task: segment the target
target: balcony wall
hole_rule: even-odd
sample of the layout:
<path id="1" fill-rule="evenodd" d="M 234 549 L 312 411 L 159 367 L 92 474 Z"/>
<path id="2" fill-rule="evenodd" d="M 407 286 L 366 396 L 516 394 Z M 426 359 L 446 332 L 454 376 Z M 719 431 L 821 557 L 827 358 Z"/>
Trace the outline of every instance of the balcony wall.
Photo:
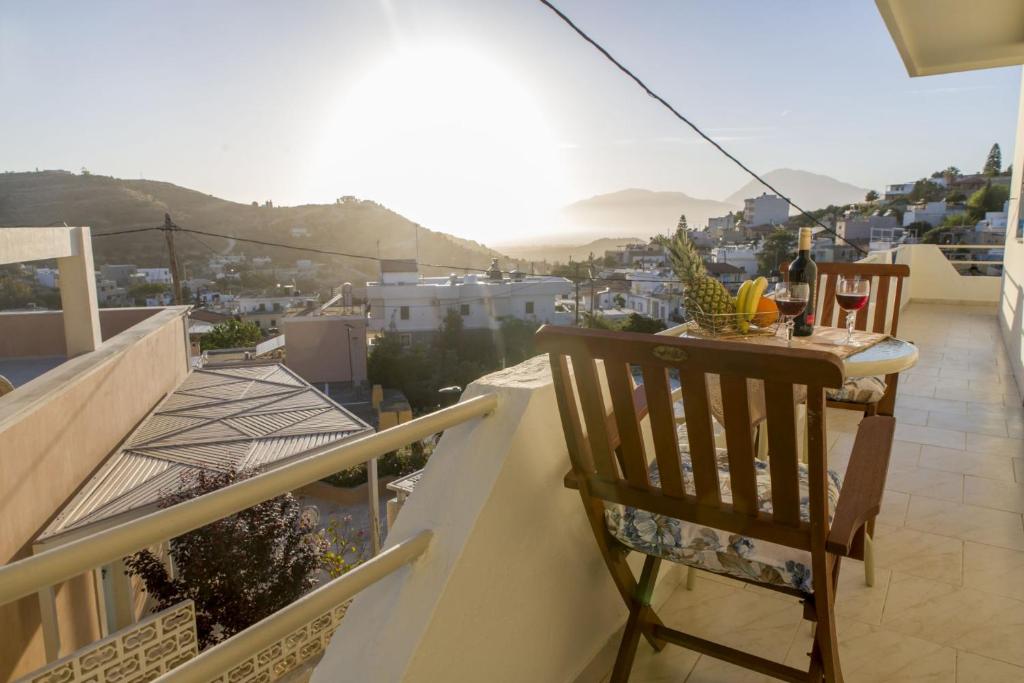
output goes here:
<path id="1" fill-rule="evenodd" d="M 184 379 L 189 370 L 185 320 L 186 306 L 163 309 L 154 309 L 140 322 L 131 326 L 132 311 L 105 316 L 104 332 L 128 326 L 122 333 L 111 336 L 96 351 L 75 357 L 0 398 L 0 564 L 29 555 L 33 539 L 131 429 L 166 395 Z M 44 665 L 45 661 L 37 600 L 30 598 L 0 608 L 0 682 Z M 86 575 L 67 582 L 58 589 L 58 619 L 61 624 L 62 652 L 66 653 L 100 637 L 92 583 Z M 63 335 L 47 314 L 4 315 L 5 352 L 42 348 L 44 337 L 21 340 L 6 326 L 10 319 L 23 331 L 31 329 L 63 341 Z"/>
<path id="2" fill-rule="evenodd" d="M 424 529 L 433 530 L 434 540 L 426 555 L 357 595 L 313 676 L 313 681 L 575 681 L 625 622 L 626 610 L 599 555 L 577 492 L 562 487 L 569 463 L 546 358 L 540 357 L 471 383 L 465 396 L 496 393 L 500 400 L 494 415 L 446 431 L 413 495 L 409 498 L 388 537 L 389 545 L 409 538 Z M 679 583 L 680 571 L 674 566 L 665 570 L 655 602 Z"/>
<path id="3" fill-rule="evenodd" d="M 6 312 L 0 313 L 0 328 L 5 332 L 0 337 L 0 358 L 66 356 L 63 311 Z M 149 307 L 99 309 L 102 339 L 107 340 L 164 309 Z"/>

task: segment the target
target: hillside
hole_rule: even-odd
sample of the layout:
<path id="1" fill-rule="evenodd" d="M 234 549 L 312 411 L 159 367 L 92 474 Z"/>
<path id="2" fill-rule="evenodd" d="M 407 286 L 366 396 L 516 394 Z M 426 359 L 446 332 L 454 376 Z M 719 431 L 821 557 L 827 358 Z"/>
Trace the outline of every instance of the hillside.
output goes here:
<path id="1" fill-rule="evenodd" d="M 828 176 L 792 169 L 777 169 L 763 175 L 764 179 L 805 209 L 809 211 L 833 205 L 840 205 L 863 201 L 868 190 L 835 179 Z M 744 199 L 757 196 L 769 190 L 756 180 L 752 180 L 723 200 L 727 204 L 742 206 Z"/>
<path id="2" fill-rule="evenodd" d="M 163 224 L 164 212 L 169 212 L 178 226 L 244 237 L 371 256 L 379 254 L 385 258 L 410 258 L 416 255 L 416 226 L 404 217 L 372 201 L 354 200 L 339 204 L 265 208 L 231 202 L 166 182 L 121 179 L 92 175 L 77 175 L 61 171 L 0 174 L 0 226 L 88 225 L 97 233 Z M 215 252 L 243 252 L 249 256 L 268 255 L 284 266 L 300 259 L 338 263 L 353 282 L 377 278 L 377 266 L 373 261 L 312 254 L 300 251 L 238 243 L 213 237 L 183 235 L 177 240 L 182 262 L 204 263 Z M 148 232 L 93 239 L 96 263 L 133 263 L 141 267 L 167 265 L 163 233 Z M 479 244 L 420 227 L 418 233 L 419 261 L 429 263 L 484 268 L 492 256 L 503 256 Z M 446 274 L 451 268 L 424 269 L 427 274 Z M 309 236 L 292 236 L 291 228 L 305 228 Z M 513 263 L 502 258 L 503 267 Z"/>
<path id="3" fill-rule="evenodd" d="M 642 189 L 627 189 L 582 200 L 565 207 L 563 213 L 570 229 L 578 231 L 583 239 L 612 234 L 634 234 L 646 237 L 675 229 L 680 214 L 685 213 L 691 226 L 704 226 L 709 217 L 724 215 L 738 206 L 714 200 L 695 198 L 680 192 L 659 192 Z"/>
<path id="4" fill-rule="evenodd" d="M 544 261 L 566 263 L 570 258 L 574 261 L 582 261 L 587 259 L 591 253 L 598 257 L 602 257 L 605 251 L 614 249 L 627 244 L 647 241 L 637 237 L 623 237 L 619 238 L 603 238 L 583 244 L 524 244 L 520 245 L 512 244 L 501 244 L 502 251 L 511 257 L 530 262 L 540 262 Z"/>

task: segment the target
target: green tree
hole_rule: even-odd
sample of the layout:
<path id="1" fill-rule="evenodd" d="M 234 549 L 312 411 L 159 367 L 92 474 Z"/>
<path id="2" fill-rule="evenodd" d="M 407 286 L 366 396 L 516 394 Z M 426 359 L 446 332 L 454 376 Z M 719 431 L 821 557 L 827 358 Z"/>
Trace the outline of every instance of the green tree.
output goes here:
<path id="1" fill-rule="evenodd" d="M 35 298 L 32 286 L 25 281 L 9 275 L 0 276 L 0 310 L 9 309 L 23 308 L 31 303 L 35 303 Z"/>
<path id="2" fill-rule="evenodd" d="M 777 272 L 781 263 L 794 257 L 797 244 L 797 235 L 793 232 L 781 227 L 776 229 L 765 238 L 761 251 L 757 257 L 759 273 L 769 275 Z"/>
<path id="3" fill-rule="evenodd" d="M 970 196 L 967 201 L 968 212 L 975 222 L 984 218 L 984 214 L 989 211 L 1001 211 L 1009 195 L 1008 187 L 1000 185 L 994 185 L 990 182 Z"/>
<path id="4" fill-rule="evenodd" d="M 869 190 L 865 196 L 865 202 L 874 202 L 879 199 L 879 195 L 877 191 L 873 190 Z"/>
<path id="5" fill-rule="evenodd" d="M 685 232 L 689 230 L 687 219 L 685 214 L 681 214 L 679 219 L 677 223 L 677 230 L 681 230 Z"/>
<path id="6" fill-rule="evenodd" d="M 945 191 L 942 186 L 927 179 L 920 179 L 914 183 L 914 187 L 907 197 L 910 202 L 935 201 L 941 200 L 944 195 Z"/>
<path id="7" fill-rule="evenodd" d="M 169 291 L 169 286 L 155 283 L 143 283 L 134 286 L 129 289 L 127 294 L 130 300 L 137 306 L 145 306 L 145 299 Z"/>
<path id="8" fill-rule="evenodd" d="M 659 320 L 634 312 L 619 326 L 620 331 L 646 333 L 656 333 L 665 330 L 667 326 L 663 321 Z"/>
<path id="9" fill-rule="evenodd" d="M 194 600 L 199 646 L 204 648 L 226 639 L 293 602 L 316 585 L 326 544 L 322 536 L 302 514 L 301 506 L 293 494 L 287 493 L 172 539 L 169 552 L 176 570 L 173 579 L 164 561 L 149 550 L 138 552 L 127 559 L 128 572 L 142 579 L 146 592 L 155 600 L 154 613 L 186 599 Z M 183 478 L 182 491 L 163 498 L 158 506 L 166 508 L 225 487 L 248 477 L 250 473 L 197 470 Z"/>
<path id="10" fill-rule="evenodd" d="M 1001 151 L 1000 147 L 998 143 L 994 143 L 990 149 L 983 168 L 982 173 L 987 176 L 998 176 L 1002 170 Z"/>
<path id="11" fill-rule="evenodd" d="M 263 339 L 259 326 L 252 322 L 244 322 L 232 319 L 215 325 L 210 332 L 201 337 L 201 350 L 219 349 L 246 348 L 257 344 Z"/>

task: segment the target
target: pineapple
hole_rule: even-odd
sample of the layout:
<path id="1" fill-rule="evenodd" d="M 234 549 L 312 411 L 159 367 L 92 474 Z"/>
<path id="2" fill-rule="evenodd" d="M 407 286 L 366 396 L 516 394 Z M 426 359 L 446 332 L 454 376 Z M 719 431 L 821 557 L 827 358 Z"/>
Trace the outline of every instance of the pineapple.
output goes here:
<path id="1" fill-rule="evenodd" d="M 715 314 L 735 314 L 735 302 L 722 283 L 707 274 L 704 264 L 693 243 L 683 230 L 677 230 L 673 237 L 660 237 L 657 242 L 665 248 L 674 272 L 684 286 L 683 300 L 688 313 L 703 327 L 712 327 L 712 319 L 702 319 L 701 312 L 707 316 Z M 720 322 L 713 327 L 720 327 L 724 324 Z"/>

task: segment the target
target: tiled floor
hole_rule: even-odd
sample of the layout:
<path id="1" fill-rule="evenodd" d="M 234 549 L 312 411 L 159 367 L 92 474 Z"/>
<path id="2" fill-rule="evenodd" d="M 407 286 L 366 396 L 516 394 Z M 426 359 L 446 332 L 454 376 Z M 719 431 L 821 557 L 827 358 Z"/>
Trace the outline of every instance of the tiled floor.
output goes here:
<path id="1" fill-rule="evenodd" d="M 918 343 L 921 362 L 901 377 L 897 409 L 898 427 L 883 509 L 876 533 L 877 582 L 873 588 L 865 587 L 861 563 L 844 560 L 838 593 L 840 653 L 845 680 L 878 683 L 899 681 L 980 682 L 1024 681 L 1024 412 L 1005 354 L 993 308 L 911 304 L 903 313 L 899 335 Z M 803 620 L 796 600 L 702 572 L 694 590 L 676 589 L 661 612 L 666 624 L 804 668 L 811 641 L 811 625 Z M 738 682 L 772 680 L 674 646 L 657 655 L 642 641 L 631 681 Z M 842 471 L 848 458 L 858 418 L 850 411 L 830 411 L 830 466 Z"/>

